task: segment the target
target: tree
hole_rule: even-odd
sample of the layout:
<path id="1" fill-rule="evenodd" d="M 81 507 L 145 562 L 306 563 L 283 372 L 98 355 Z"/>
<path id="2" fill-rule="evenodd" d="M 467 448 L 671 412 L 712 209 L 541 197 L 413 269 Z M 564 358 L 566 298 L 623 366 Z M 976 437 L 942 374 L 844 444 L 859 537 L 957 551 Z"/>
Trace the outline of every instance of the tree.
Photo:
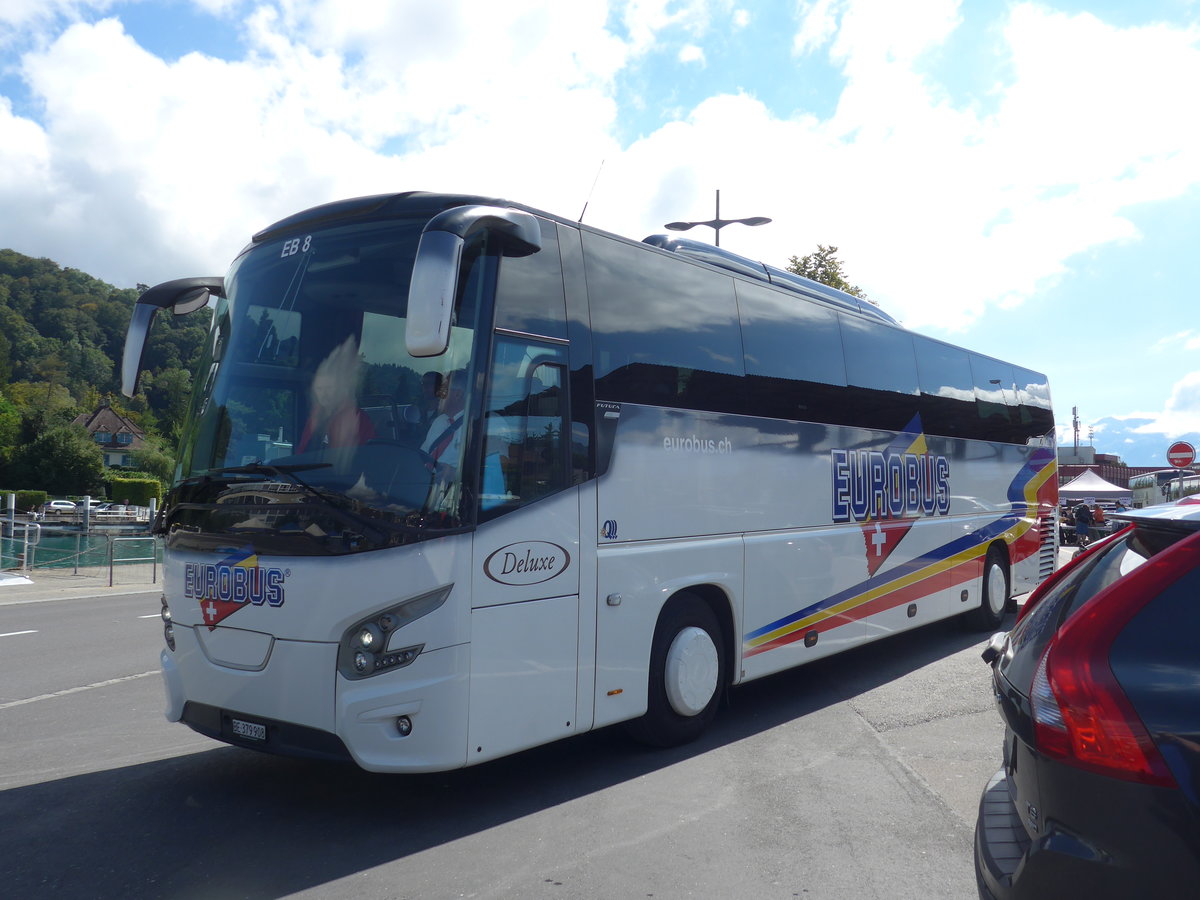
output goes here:
<path id="1" fill-rule="evenodd" d="M 170 486 L 174 476 L 175 459 L 163 439 L 152 435 L 147 435 L 142 448 L 133 453 L 135 467 L 139 470 L 155 477 L 165 486 Z"/>
<path id="2" fill-rule="evenodd" d="M 22 419 L 22 441 L 29 443 L 40 434 L 52 428 L 68 424 L 79 412 L 74 399 L 64 385 L 39 382 L 14 382 L 7 387 L 6 395 L 18 409 Z"/>
<path id="3" fill-rule="evenodd" d="M 4 461 L 18 443 L 21 421 L 21 415 L 17 406 L 0 394 L 0 464 Z"/>
<path id="4" fill-rule="evenodd" d="M 865 300 L 869 299 L 859 287 L 850 283 L 845 277 L 842 261 L 836 257 L 838 246 L 818 245 L 817 252 L 800 258 L 791 256 L 787 267 L 788 271 L 830 286 Z"/>
<path id="5" fill-rule="evenodd" d="M 17 448 L 8 467 L 7 474 L 11 480 L 24 487 L 35 487 L 53 494 L 99 494 L 103 488 L 103 452 L 81 426 L 68 425 L 53 428 L 43 433 L 30 443 Z"/>
<path id="6" fill-rule="evenodd" d="M 191 400 L 191 375 L 186 369 L 173 367 L 164 369 L 154 375 L 151 383 L 145 389 L 151 408 L 157 411 L 159 426 L 163 433 L 176 440 L 185 420 Z"/>

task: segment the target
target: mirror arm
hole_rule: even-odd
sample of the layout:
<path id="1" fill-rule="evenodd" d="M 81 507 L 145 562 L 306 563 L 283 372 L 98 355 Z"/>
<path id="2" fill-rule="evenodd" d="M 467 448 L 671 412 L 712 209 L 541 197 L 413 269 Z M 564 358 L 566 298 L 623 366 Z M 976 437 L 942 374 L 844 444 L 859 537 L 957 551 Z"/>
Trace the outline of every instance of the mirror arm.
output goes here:
<path id="1" fill-rule="evenodd" d="M 541 233 L 537 217 L 519 210 L 485 206 L 462 206 L 443 211 L 429 220 L 422 232 L 415 260 L 409 288 L 406 348 L 413 357 L 430 357 L 442 355 L 448 346 L 452 314 L 459 278 L 463 250 L 469 238 L 477 232 L 486 230 L 497 239 L 504 256 L 518 257 L 531 255 L 541 250 Z"/>
<path id="2" fill-rule="evenodd" d="M 441 231 L 454 235 L 465 243 L 476 232 L 486 229 L 501 240 L 504 256 L 517 257 L 532 255 L 541 249 L 541 235 L 537 219 L 531 214 L 516 210 L 485 206 L 462 206 L 446 210 L 432 218 L 425 227 L 424 232 Z"/>
<path id="3" fill-rule="evenodd" d="M 224 296 L 224 278 L 214 276 L 177 279 L 160 284 L 145 291 L 138 299 L 133 311 L 127 332 L 121 370 L 122 381 L 121 390 L 125 396 L 132 397 L 136 394 L 144 350 L 150 327 L 156 313 L 161 309 L 170 308 L 177 315 L 186 315 L 207 305 L 210 296 Z"/>

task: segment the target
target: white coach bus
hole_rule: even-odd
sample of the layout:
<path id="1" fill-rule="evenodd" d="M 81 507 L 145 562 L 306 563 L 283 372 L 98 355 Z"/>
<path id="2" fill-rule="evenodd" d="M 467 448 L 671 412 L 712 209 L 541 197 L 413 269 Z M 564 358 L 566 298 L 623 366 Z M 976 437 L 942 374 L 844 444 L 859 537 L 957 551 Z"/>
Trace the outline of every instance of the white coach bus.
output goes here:
<path id="1" fill-rule="evenodd" d="M 352 760 L 370 771 L 450 770 L 621 721 L 640 739 L 665 746 L 693 739 L 709 722 L 728 687 L 960 613 L 980 628 L 995 628 L 1012 593 L 1032 587 L 1055 567 L 1056 466 L 1048 388 L 1043 375 L 906 331 L 882 311 L 849 295 L 700 243 L 658 236 L 639 243 L 503 200 L 409 192 L 333 203 L 292 216 L 255 235 L 225 277 L 178 279 L 145 292 L 134 309 L 123 364 L 124 393 L 134 394 L 147 332 L 159 308 L 183 315 L 213 302 L 213 328 L 198 369 L 175 484 L 154 527 L 166 539 L 163 666 L 169 718 L 226 743 L 279 753 Z"/>

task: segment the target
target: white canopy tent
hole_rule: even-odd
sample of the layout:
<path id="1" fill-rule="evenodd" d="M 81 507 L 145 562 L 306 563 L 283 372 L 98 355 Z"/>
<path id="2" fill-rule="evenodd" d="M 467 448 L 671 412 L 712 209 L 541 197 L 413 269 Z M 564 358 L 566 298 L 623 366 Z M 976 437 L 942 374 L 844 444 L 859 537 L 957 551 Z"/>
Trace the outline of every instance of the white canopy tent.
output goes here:
<path id="1" fill-rule="evenodd" d="M 1059 497 L 1063 500 L 1078 500 L 1093 499 L 1097 501 L 1114 501 L 1121 500 L 1127 503 L 1132 503 L 1132 489 L 1118 486 L 1105 480 L 1091 470 L 1087 470 L 1069 482 L 1059 487 Z"/>

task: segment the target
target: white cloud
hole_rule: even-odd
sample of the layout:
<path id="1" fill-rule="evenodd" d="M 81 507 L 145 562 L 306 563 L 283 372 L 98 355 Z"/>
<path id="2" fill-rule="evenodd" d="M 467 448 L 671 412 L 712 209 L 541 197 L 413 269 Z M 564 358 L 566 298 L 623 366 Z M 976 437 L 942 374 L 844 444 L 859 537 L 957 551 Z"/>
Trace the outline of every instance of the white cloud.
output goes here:
<path id="1" fill-rule="evenodd" d="M 798 5 L 797 15 L 801 26 L 793 39 L 793 53 L 802 54 L 815 51 L 825 46 L 838 31 L 838 16 L 845 4 L 845 0 L 802 0 Z"/>
<path id="2" fill-rule="evenodd" d="M 819 0 L 803 5 L 795 46 L 810 53 L 825 46 L 848 78 L 834 117 L 812 130 L 827 152 L 813 162 L 838 186 L 849 215 L 828 206 L 835 198 L 804 194 L 808 206 L 820 213 L 833 241 L 862 254 L 865 262 L 852 268 L 864 288 L 911 325 L 965 326 L 992 303 L 1011 308 L 1063 275 L 1074 255 L 1109 242 L 1139 239 L 1125 212 L 1139 204 L 1178 196 L 1200 182 L 1200 121 L 1180 113 L 1182 94 L 1194 96 L 1200 73 L 1197 32 L 1160 26 L 1121 29 L 1087 15 L 1067 15 L 1030 4 L 1014 4 L 1003 33 L 1010 60 L 1011 81 L 998 88 L 996 112 L 986 113 L 980 103 L 952 106 L 942 85 L 930 81 L 922 68 L 922 56 L 952 35 L 960 20 L 959 4 L 950 0 L 895 5 L 884 0 Z M 936 279 L 932 284 L 919 254 L 936 252 Z"/>
<path id="3" fill-rule="evenodd" d="M 1148 352 L 1156 354 L 1177 352 L 1180 348 L 1186 351 L 1200 350 L 1200 333 L 1192 329 L 1187 329 L 1163 337 L 1148 348 Z"/>
<path id="4" fill-rule="evenodd" d="M 970 97 L 956 101 L 925 67 L 971 8 L 952 0 L 817 0 L 796 4 L 796 53 L 827 56 L 845 78 L 833 115 L 784 117 L 748 93 L 709 97 L 627 147 L 618 146 L 617 79 L 669 29 L 677 64 L 705 63 L 714 21 L 745 27 L 749 14 L 728 0 L 604 1 L 362 0 L 349 15 L 341 0 L 264 0 L 251 6 L 230 0 L 192 0 L 201 9 L 249 16 L 238 25 L 247 56 L 231 62 L 194 54 L 166 63 L 136 44 L 115 19 L 67 28 L 20 60 L 40 119 L 22 119 L 0 98 L 0 206 L 29 211 L 18 225 L 0 222 L 0 245 L 54 258 L 123 285 L 222 268 L 251 232 L 280 216 L 339 197 L 415 188 L 503 195 L 570 216 L 581 208 L 601 160 L 606 160 L 587 221 L 638 238 L 672 220 L 710 217 L 714 189 L 721 188 L 723 216 L 770 215 L 770 227 L 725 229 L 721 244 L 778 265 L 820 243 L 837 244 L 854 280 L 908 325 L 966 326 L 992 305 L 1014 308 L 1067 272 L 1076 255 L 1111 242 L 1139 240 L 1127 213 L 1139 204 L 1178 196 L 1200 183 L 1200 120 L 1187 114 L 1200 84 L 1197 32 L 1163 25 L 1121 29 L 1096 19 L 1017 2 L 995 32 L 1008 58 L 1006 77 L 982 103 Z M 8 0 L 9 22 L 28 21 L 41 6 Z M 782 59 L 764 77 L 799 80 Z M 79 8 L 61 0 L 56 15 Z"/>
<path id="5" fill-rule="evenodd" d="M 22 59 L 25 78 L 46 109 L 39 123 L 15 117 L 6 98 L 0 108 L 0 205 L 31 211 L 20 227 L 0 225 L 0 245 L 57 259 L 125 286 L 191 272 L 221 270 L 254 230 L 298 209 L 344 196 L 415 188 L 502 193 L 557 209 L 565 196 L 581 205 L 598 161 L 615 149 L 607 135 L 616 111 L 605 87 L 624 50 L 604 29 L 603 5 L 525 3 L 509 20 L 482 21 L 481 28 L 424 35 L 407 33 L 395 6 L 376 5 L 380 18 L 341 16 L 357 24 L 355 33 L 323 33 L 330 5 L 256 8 L 242 31 L 254 51 L 242 61 L 228 62 L 194 53 L 169 64 L 138 46 L 115 19 L 73 26 Z M 296 32 L 323 36 L 309 45 L 295 38 Z M 472 4 L 477 19 L 498 6 Z"/>
<path id="6" fill-rule="evenodd" d="M 621 18 L 629 34 L 631 50 L 636 54 L 643 53 L 653 45 L 659 33 L 669 28 L 677 26 L 694 35 L 700 35 L 708 28 L 711 17 L 710 5 L 721 0 L 627 0 L 612 5 L 621 9 Z"/>
<path id="7" fill-rule="evenodd" d="M 1175 383 L 1163 410 L 1159 412 L 1140 412 L 1126 418 L 1151 420 L 1133 429 L 1136 434 L 1159 434 L 1170 438 L 1200 432 L 1200 371 L 1195 371 L 1186 375 Z"/>

